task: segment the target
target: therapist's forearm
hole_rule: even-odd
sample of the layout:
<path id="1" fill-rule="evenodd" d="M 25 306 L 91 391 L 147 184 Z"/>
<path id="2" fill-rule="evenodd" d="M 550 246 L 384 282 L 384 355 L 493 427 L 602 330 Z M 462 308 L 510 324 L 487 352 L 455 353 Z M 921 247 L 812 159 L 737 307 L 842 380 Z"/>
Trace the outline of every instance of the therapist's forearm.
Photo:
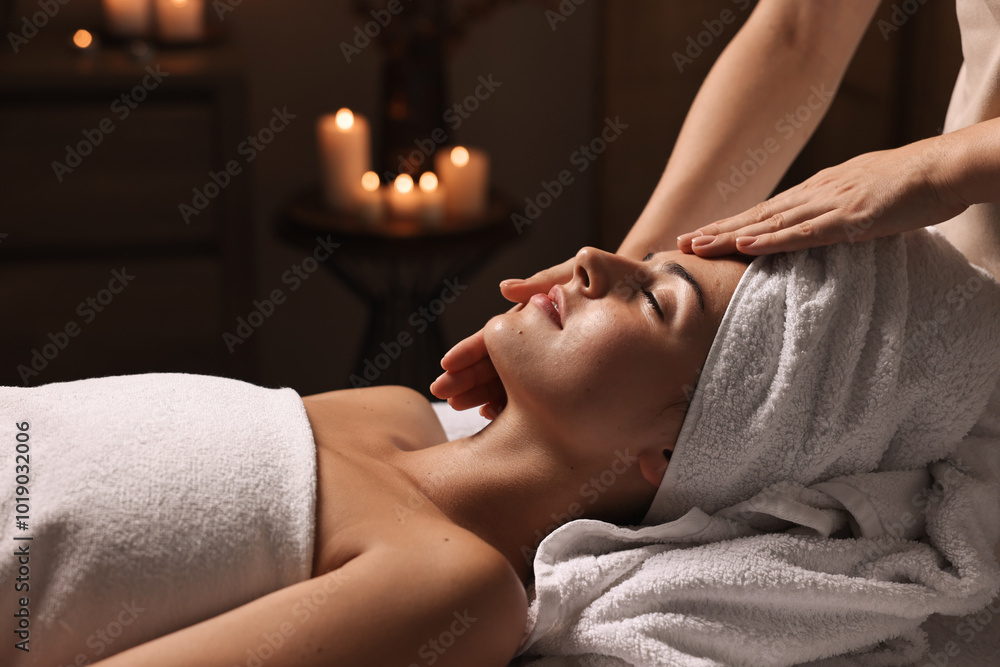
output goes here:
<path id="1" fill-rule="evenodd" d="M 930 140 L 937 144 L 937 157 L 930 158 L 937 168 L 935 180 L 940 186 L 949 190 L 950 194 L 966 205 L 1000 202 L 1000 117 L 966 127 Z"/>
<path id="2" fill-rule="evenodd" d="M 687 116 L 664 173 L 646 207 L 617 252 L 637 259 L 649 252 L 676 248 L 676 236 L 749 208 L 769 195 L 822 119 L 878 3 L 871 0 L 815 0 L 805 3 L 795 0 L 762 0 L 747 22 L 723 52 L 703 84 Z M 741 177 L 741 165 L 755 157 L 751 176 L 731 179 L 734 166 Z M 810 114 L 794 115 L 804 106 Z"/>

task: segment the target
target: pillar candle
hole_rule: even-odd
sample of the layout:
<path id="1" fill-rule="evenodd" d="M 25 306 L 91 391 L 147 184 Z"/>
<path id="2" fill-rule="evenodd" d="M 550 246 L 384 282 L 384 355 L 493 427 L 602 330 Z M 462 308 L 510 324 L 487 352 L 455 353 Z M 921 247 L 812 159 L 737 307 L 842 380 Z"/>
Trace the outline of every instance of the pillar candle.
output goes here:
<path id="1" fill-rule="evenodd" d="M 377 224 L 384 216 L 384 194 L 378 175 L 372 171 L 368 171 L 362 176 L 360 195 L 356 211 L 357 216 L 369 224 Z"/>
<path id="2" fill-rule="evenodd" d="M 353 114 L 349 109 L 342 109 L 335 114 L 328 114 L 320 117 L 317 123 L 317 131 L 323 176 L 324 197 L 328 207 L 336 210 L 351 211 L 356 208 L 360 195 L 362 177 L 370 168 L 370 136 L 368 122 L 363 116 Z"/>
<path id="3" fill-rule="evenodd" d="M 433 172 L 426 172 L 419 178 L 419 186 L 421 197 L 419 212 L 419 219 L 429 227 L 437 227 L 443 223 L 445 216 L 445 197 L 444 190 L 439 185 L 439 180 Z"/>
<path id="4" fill-rule="evenodd" d="M 204 0 L 156 0 L 156 14 L 158 35 L 164 42 L 196 42 L 204 39 L 205 33 L 205 11 Z"/>
<path id="5" fill-rule="evenodd" d="M 404 173 L 397 176 L 389 193 L 389 204 L 394 216 L 412 218 L 418 215 L 422 199 L 420 190 L 415 186 L 411 176 Z"/>
<path id="6" fill-rule="evenodd" d="M 489 158 L 483 151 L 458 146 L 451 149 L 440 150 L 435 157 L 436 172 L 444 189 L 445 208 L 448 218 L 471 220 L 482 219 L 486 214 L 488 202 L 489 174 Z"/>
<path id="7" fill-rule="evenodd" d="M 121 37 L 141 37 L 150 35 L 152 20 L 152 0 L 102 0 L 105 21 L 110 32 Z"/>

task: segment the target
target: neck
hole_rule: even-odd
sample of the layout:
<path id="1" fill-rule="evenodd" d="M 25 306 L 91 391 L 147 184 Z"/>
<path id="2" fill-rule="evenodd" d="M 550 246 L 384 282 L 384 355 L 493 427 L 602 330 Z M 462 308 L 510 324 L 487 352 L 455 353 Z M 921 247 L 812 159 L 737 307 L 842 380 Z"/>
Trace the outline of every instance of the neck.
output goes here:
<path id="1" fill-rule="evenodd" d="M 636 512 L 637 506 L 646 507 L 656 491 L 642 479 L 634 454 L 626 448 L 612 449 L 593 460 L 573 455 L 570 447 L 552 447 L 540 432 L 509 407 L 488 428 L 474 436 L 415 451 L 400 452 L 395 465 L 409 475 L 424 495 L 456 524 L 474 533 L 502 553 L 525 584 L 530 579 L 535 549 L 544 537 L 564 523 L 577 518 L 593 518 L 621 524 L 637 523 L 642 515 Z"/>

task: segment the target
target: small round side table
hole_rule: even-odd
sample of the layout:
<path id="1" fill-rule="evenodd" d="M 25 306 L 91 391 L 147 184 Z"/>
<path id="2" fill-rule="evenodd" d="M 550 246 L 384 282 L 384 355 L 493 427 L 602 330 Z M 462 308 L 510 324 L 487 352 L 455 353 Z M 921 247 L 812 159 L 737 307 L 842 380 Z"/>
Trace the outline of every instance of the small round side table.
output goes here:
<path id="1" fill-rule="evenodd" d="M 494 192 L 486 218 L 472 226 L 460 226 L 449 220 L 437 227 L 422 226 L 414 219 L 388 217 L 374 224 L 352 216 L 328 210 L 317 186 L 294 196 L 281 212 L 275 229 L 277 237 L 290 244 L 310 250 L 316 246 L 318 235 L 340 245 L 324 263 L 355 294 L 363 300 L 368 309 L 368 320 L 351 376 L 345 379 L 344 386 L 400 384 L 411 387 L 430 397 L 428 386 L 441 372 L 440 360 L 446 350 L 440 319 L 450 308 L 460 308 L 466 280 L 503 246 L 519 236 L 510 219 L 510 205 Z"/>

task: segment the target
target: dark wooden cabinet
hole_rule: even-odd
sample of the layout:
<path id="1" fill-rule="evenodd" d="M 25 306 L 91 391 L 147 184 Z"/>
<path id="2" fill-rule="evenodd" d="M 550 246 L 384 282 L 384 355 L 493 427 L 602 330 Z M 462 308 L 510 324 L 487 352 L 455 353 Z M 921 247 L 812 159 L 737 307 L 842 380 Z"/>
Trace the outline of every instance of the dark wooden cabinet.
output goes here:
<path id="1" fill-rule="evenodd" d="M 224 46 L 160 52 L 148 62 L 135 59 L 124 48 L 106 48 L 92 56 L 76 53 L 53 35 L 42 35 L 17 54 L 6 52 L 0 60 L 0 384 L 37 384 L 112 374 L 169 371 L 215 374 L 250 380 L 256 379 L 253 338 L 231 354 L 221 338 L 252 298 L 251 164 L 237 150 L 249 134 L 246 84 L 237 58 Z M 237 176 L 221 177 L 231 159 L 241 163 Z M 181 205 L 192 206 L 186 220 Z M 196 191 L 208 197 L 195 203 Z"/>

